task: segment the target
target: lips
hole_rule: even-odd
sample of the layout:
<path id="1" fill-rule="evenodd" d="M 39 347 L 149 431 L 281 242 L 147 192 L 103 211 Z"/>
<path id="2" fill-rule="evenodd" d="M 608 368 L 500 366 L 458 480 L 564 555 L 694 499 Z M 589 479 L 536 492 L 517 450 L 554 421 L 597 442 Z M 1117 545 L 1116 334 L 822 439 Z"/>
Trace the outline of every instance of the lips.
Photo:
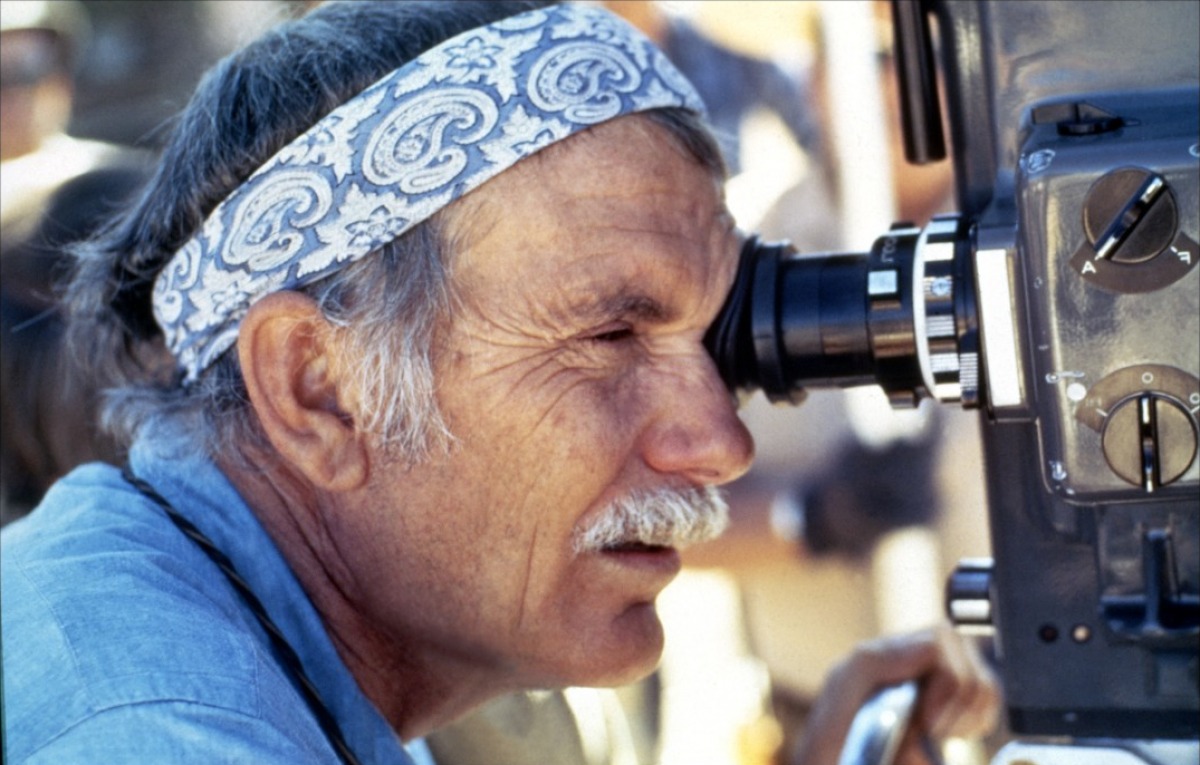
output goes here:
<path id="1" fill-rule="evenodd" d="M 601 552 L 601 558 L 627 571 L 653 575 L 657 580 L 660 576 L 667 579 L 675 577 L 681 567 L 681 561 L 678 549 L 671 547 L 631 541 L 605 547 Z"/>
<path id="2" fill-rule="evenodd" d="M 668 551 L 673 549 L 665 546 L 649 544 L 636 541 L 630 541 L 605 547 L 603 551 L 607 553 L 651 553 Z"/>

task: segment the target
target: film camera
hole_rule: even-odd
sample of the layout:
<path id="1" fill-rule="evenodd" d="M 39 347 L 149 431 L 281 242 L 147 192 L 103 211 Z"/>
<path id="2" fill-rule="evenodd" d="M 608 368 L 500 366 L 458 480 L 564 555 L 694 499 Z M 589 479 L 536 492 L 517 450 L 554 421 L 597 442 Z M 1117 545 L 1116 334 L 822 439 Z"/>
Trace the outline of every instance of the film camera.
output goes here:
<path id="1" fill-rule="evenodd" d="M 901 407 L 926 396 L 980 410 L 994 558 L 962 563 L 946 589 L 948 612 L 956 623 L 993 626 L 1010 727 L 1016 735 L 1112 741 L 1134 762 L 1195 759 L 1200 731 L 1200 462 L 1196 458 L 1200 396 L 1200 134 L 1200 4 L 1193 2 L 1126 3 L 1095 0 L 1040 2 L 896 0 L 894 18 L 910 161 L 944 157 L 931 18 L 936 22 L 960 213 L 938 218 L 921 230 L 899 223 L 866 253 L 800 257 L 789 246 L 748 241 L 733 291 L 706 340 L 727 384 L 736 391 L 762 390 L 771 400 L 798 403 L 807 387 L 877 384 Z M 1051 754 L 1048 761 L 1099 762 L 1076 746 L 1074 760 Z M 1027 761 L 1044 761 L 1045 754 L 1025 748 Z M 1137 740 L 1163 745 L 1138 750 Z"/>

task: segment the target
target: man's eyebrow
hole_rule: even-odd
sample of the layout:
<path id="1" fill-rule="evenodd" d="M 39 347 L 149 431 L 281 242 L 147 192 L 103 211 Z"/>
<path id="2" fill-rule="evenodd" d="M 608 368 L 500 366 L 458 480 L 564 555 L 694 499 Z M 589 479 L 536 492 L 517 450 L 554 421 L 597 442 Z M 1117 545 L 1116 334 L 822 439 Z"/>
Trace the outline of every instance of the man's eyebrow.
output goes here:
<path id="1" fill-rule="evenodd" d="M 622 292 L 614 295 L 600 296 L 581 302 L 575 306 L 575 315 L 581 318 L 599 320 L 610 320 L 616 318 L 625 318 L 654 323 L 667 323 L 674 318 L 676 311 L 670 309 L 659 300 L 647 294 Z"/>

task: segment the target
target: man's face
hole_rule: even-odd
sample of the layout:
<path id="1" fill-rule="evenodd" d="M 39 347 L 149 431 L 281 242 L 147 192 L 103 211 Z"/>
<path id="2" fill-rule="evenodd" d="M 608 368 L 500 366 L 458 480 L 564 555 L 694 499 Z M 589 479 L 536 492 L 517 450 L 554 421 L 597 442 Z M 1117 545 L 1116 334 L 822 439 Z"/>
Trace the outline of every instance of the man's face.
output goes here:
<path id="1" fill-rule="evenodd" d="M 716 180 L 642 117 L 624 117 L 557 145 L 514 167 L 458 203 L 452 226 L 460 242 L 452 276 L 461 301 L 437 348 L 438 402 L 458 443 L 450 454 L 410 467 L 374 461 L 369 523 L 357 531 L 364 544 L 358 571 L 373 572 L 368 607 L 421 660 L 448 662 L 496 682 L 526 687 L 627 682 L 650 671 L 661 653 L 662 631 L 652 603 L 680 566 L 675 549 L 576 553 L 572 535 L 613 501 L 637 491 L 727 483 L 746 471 L 754 448 L 701 341 L 733 282 L 738 243 Z"/>

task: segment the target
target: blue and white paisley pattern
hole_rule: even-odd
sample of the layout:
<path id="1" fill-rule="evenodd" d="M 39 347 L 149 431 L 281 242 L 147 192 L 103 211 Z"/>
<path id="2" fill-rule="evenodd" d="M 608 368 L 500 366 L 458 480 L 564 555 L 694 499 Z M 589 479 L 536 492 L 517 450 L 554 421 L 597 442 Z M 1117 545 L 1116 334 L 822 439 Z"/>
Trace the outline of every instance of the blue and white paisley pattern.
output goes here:
<path id="1" fill-rule="evenodd" d="M 341 215 L 329 218 L 316 228 L 317 236 L 324 245 L 298 261 L 296 276 L 302 279 L 313 273 L 323 273 L 340 263 L 353 262 L 398 236 L 410 227 L 412 214 L 404 196 L 390 193 L 365 192 L 358 183 L 352 183 L 345 196 Z"/>
<path id="2" fill-rule="evenodd" d="M 247 194 L 243 195 L 232 215 L 230 230 L 220 254 L 226 266 L 244 266 L 252 272 L 267 272 L 287 263 L 305 246 L 306 231 L 325 218 L 334 205 L 334 190 L 329 178 L 300 169 L 282 169 L 276 172 L 260 177 Z"/>
<path id="3" fill-rule="evenodd" d="M 354 109 L 338 110 L 329 115 L 291 144 L 280 151 L 276 156 L 280 164 L 312 165 L 316 164 L 328 166 L 332 171 L 335 181 L 340 182 L 353 171 L 352 154 L 344 150 L 355 135 L 361 122 L 376 112 L 379 102 L 387 95 L 380 89 L 365 91 L 357 97 Z"/>
<path id="4" fill-rule="evenodd" d="M 189 383 L 236 342 L 238 326 L 251 305 L 270 292 L 303 287 L 378 249 L 523 158 L 588 127 L 617 116 L 664 107 L 680 107 L 703 114 L 704 106 L 690 84 L 647 39 L 620 19 L 597 7 L 568 4 L 523 13 L 451 38 L 393 72 L 335 110 L 280 151 L 218 205 L 195 236 L 178 251 L 160 273 L 153 294 L 154 311 L 167 343 Z"/>
<path id="5" fill-rule="evenodd" d="M 500 112 L 495 101 L 479 90 L 459 87 L 422 92 L 409 99 L 371 133 L 362 162 L 363 176 L 372 183 L 382 187 L 395 185 L 404 193 L 415 196 L 449 185 L 457 179 L 468 166 L 469 156 L 465 148 L 488 136 L 499 122 Z"/>
<path id="6" fill-rule="evenodd" d="M 165 322 L 164 326 L 174 325 L 179 319 L 184 307 L 184 291 L 192 289 L 199 277 L 201 258 L 203 253 L 202 240 L 198 237 L 194 237 L 182 248 L 175 255 L 165 267 L 162 274 L 155 284 L 153 295 L 153 302 L 159 322 Z"/>
<path id="7" fill-rule="evenodd" d="M 550 144 L 562 139 L 572 132 L 572 127 L 563 120 L 535 118 L 528 115 L 523 107 L 518 106 L 509 116 L 500 135 L 485 143 L 481 144 L 480 149 L 488 161 L 496 165 L 510 166 L 523 157 L 528 156 Z"/>
<path id="8" fill-rule="evenodd" d="M 623 96 L 637 91 L 642 85 L 642 74 L 627 54 L 604 43 L 586 41 L 565 43 L 541 56 L 531 71 L 528 86 L 530 101 L 546 112 L 561 112 L 568 121 L 594 125 L 622 114 Z"/>

